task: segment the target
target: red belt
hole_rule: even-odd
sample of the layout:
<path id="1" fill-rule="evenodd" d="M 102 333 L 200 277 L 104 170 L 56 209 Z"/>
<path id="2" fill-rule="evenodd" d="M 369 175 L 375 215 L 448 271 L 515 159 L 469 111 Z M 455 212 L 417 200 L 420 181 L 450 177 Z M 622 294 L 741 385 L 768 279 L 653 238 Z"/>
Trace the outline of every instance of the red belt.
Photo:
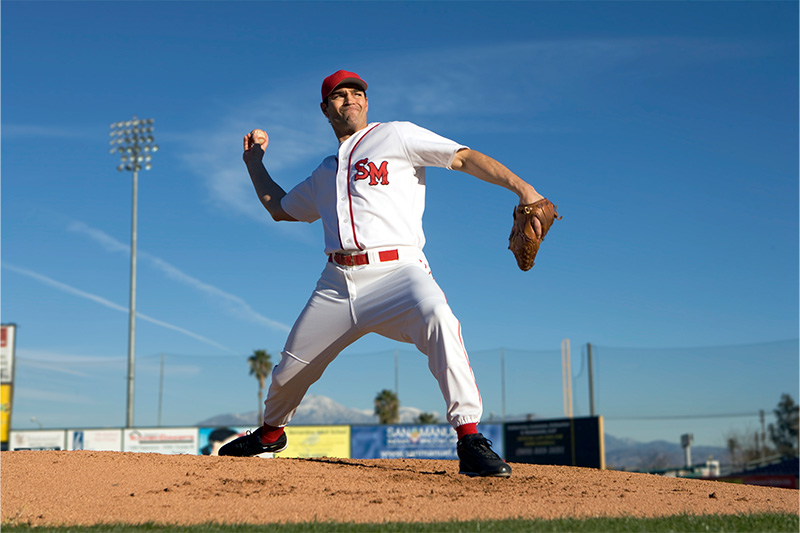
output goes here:
<path id="1" fill-rule="evenodd" d="M 334 262 L 343 266 L 357 266 L 369 264 L 369 257 L 367 253 L 350 254 L 334 253 L 329 256 L 329 262 Z M 384 262 L 395 261 L 399 259 L 398 249 L 379 251 L 378 256 L 380 262 Z"/>

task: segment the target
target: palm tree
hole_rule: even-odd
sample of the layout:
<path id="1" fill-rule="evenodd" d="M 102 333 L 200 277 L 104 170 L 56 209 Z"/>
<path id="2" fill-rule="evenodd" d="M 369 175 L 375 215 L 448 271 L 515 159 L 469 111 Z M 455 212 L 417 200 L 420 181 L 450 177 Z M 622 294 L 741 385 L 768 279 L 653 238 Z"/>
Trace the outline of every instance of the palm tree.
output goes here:
<path id="1" fill-rule="evenodd" d="M 263 391 L 265 387 L 265 382 L 273 367 L 270 354 L 265 350 L 254 350 L 253 355 L 248 358 L 248 362 L 250 366 L 250 375 L 254 375 L 258 381 L 259 385 L 258 394 L 258 398 L 259 406 L 257 410 L 257 424 L 262 425 L 263 401 Z"/>
<path id="2" fill-rule="evenodd" d="M 438 418 L 434 413 L 422 412 L 417 417 L 415 420 L 416 423 L 424 425 L 429 424 L 438 424 Z"/>
<path id="3" fill-rule="evenodd" d="M 380 424 L 393 424 L 399 422 L 399 407 L 400 403 L 398 397 L 393 391 L 384 388 L 376 397 L 374 403 L 374 412 L 378 417 Z"/>

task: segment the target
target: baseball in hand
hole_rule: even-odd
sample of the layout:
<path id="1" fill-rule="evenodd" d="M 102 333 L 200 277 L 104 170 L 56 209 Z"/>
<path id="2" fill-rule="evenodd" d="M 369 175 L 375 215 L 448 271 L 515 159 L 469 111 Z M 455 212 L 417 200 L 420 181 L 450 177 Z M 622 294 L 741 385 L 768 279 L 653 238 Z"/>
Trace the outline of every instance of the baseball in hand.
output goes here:
<path id="1" fill-rule="evenodd" d="M 256 143 L 262 146 L 262 148 L 265 147 L 268 142 L 268 137 L 266 133 L 262 130 L 258 129 L 254 129 L 251 133 L 252 138 L 254 143 Z"/>

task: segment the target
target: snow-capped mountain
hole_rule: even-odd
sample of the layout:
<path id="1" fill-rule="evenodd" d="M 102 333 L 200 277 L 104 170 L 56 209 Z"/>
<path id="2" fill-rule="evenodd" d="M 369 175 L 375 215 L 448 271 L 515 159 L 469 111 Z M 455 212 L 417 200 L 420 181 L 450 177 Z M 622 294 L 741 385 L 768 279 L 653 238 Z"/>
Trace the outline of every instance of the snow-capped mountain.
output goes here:
<path id="1" fill-rule="evenodd" d="M 292 421 L 292 425 L 326 425 L 347 424 L 351 425 L 368 424 L 378 424 L 378 417 L 370 410 L 362 410 L 346 407 L 325 396 L 315 395 L 308 395 L 302 401 Z M 252 411 L 244 413 L 237 413 L 221 414 L 196 423 L 200 426 L 257 426 L 261 418 L 261 413 Z M 400 423 L 413 423 L 423 411 L 414 407 L 405 407 L 401 406 L 399 411 L 400 417 Z M 444 417 L 434 412 L 434 414 L 444 424 Z"/>

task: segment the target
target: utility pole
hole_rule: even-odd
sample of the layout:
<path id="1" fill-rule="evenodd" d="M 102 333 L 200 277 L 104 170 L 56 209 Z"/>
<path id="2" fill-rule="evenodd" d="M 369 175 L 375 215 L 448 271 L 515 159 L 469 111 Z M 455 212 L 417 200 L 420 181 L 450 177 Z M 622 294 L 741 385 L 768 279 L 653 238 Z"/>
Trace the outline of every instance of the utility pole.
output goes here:
<path id="1" fill-rule="evenodd" d="M 562 388 L 564 413 L 566 417 L 571 418 L 573 417 L 572 376 L 571 369 L 570 339 L 563 339 L 561 345 L 562 369 Z"/>
<path id="2" fill-rule="evenodd" d="M 505 363 L 504 348 L 501 348 L 501 390 L 502 412 L 502 421 L 505 422 L 506 418 L 506 402 L 505 379 Z"/>
<path id="3" fill-rule="evenodd" d="M 595 417 L 594 392 L 593 367 L 592 347 L 591 343 L 587 343 L 588 376 L 589 384 L 590 416 Z"/>
<path id="4" fill-rule="evenodd" d="M 161 354 L 160 369 L 159 397 L 158 404 L 158 427 L 161 427 L 162 423 L 163 390 L 164 372 L 164 365 L 165 357 L 164 353 Z"/>
<path id="5" fill-rule="evenodd" d="M 398 357 L 399 353 L 397 349 L 395 349 L 394 354 L 394 372 L 395 390 L 395 394 L 399 399 L 399 362 Z"/>

